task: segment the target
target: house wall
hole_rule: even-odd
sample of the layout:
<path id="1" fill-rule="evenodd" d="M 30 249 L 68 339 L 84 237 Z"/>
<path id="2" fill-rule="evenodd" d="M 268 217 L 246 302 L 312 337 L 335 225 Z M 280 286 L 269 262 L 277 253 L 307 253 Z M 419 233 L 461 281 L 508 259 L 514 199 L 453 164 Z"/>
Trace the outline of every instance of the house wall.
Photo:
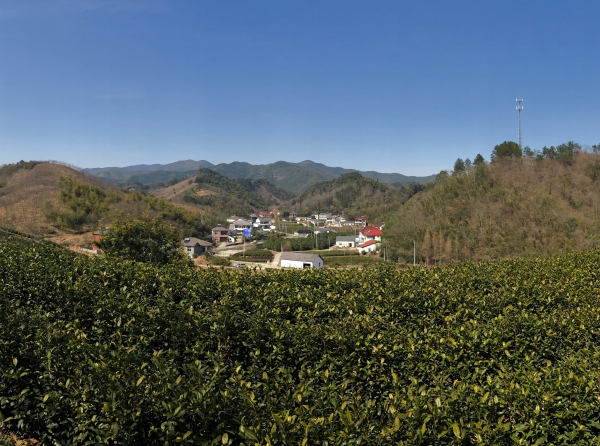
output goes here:
<path id="1" fill-rule="evenodd" d="M 284 268 L 288 268 L 303 269 L 304 261 L 284 260 L 282 258 L 281 263 L 281 267 Z M 322 268 L 323 266 L 323 261 L 319 258 L 318 258 L 313 262 L 312 263 L 312 268 Z M 305 262 L 308 263 L 310 262 Z"/>
<path id="2" fill-rule="evenodd" d="M 359 253 L 366 252 L 368 253 L 373 252 L 377 252 L 378 248 L 378 244 L 373 244 L 369 246 L 362 248 L 357 248 Z"/>

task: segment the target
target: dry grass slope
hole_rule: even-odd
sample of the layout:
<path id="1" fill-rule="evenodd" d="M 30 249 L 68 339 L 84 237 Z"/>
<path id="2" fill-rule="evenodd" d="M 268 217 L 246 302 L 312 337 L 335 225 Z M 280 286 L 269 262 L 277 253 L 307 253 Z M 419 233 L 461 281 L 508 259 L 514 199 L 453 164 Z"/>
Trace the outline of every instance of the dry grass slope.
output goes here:
<path id="1" fill-rule="evenodd" d="M 36 235 L 45 236 L 57 234 L 57 230 L 46 221 L 44 213 L 44 203 L 49 202 L 59 208 L 59 185 L 58 181 L 61 176 L 107 189 L 118 190 L 92 176 L 83 174 L 66 166 L 48 163 L 41 163 L 36 165 L 31 169 L 22 169 L 9 176 L 0 175 L 0 180 L 6 184 L 0 190 L 0 226 L 8 227 Z"/>

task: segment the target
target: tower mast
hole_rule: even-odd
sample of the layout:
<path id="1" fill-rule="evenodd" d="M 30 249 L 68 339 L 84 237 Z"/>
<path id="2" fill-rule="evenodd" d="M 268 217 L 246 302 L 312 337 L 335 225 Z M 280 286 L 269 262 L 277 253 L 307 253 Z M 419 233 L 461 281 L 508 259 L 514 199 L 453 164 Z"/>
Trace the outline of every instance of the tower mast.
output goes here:
<path id="1" fill-rule="evenodd" d="M 523 99 L 516 98 L 517 106 L 516 108 L 518 112 L 518 135 L 519 147 L 522 151 L 522 136 L 521 117 L 521 111 L 523 110 L 523 106 L 522 105 Z"/>

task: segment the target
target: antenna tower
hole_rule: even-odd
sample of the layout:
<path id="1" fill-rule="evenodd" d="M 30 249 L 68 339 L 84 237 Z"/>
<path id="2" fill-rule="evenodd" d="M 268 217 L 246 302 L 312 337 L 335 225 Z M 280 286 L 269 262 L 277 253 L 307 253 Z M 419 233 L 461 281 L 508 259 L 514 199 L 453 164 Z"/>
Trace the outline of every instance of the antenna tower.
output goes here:
<path id="1" fill-rule="evenodd" d="M 516 98 L 517 106 L 516 108 L 518 112 L 518 135 L 519 147 L 522 151 L 522 136 L 521 117 L 521 111 L 523 110 L 523 106 L 522 105 L 523 99 Z"/>

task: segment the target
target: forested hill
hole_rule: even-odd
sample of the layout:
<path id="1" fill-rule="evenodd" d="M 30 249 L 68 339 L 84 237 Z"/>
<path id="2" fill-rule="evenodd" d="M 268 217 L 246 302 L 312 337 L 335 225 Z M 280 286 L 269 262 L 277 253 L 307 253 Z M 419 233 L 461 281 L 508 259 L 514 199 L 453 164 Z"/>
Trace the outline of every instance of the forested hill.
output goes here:
<path id="1" fill-rule="evenodd" d="M 208 168 L 230 179 L 242 179 L 265 180 L 282 189 L 294 194 L 301 193 L 317 183 L 334 179 L 346 173 L 357 172 L 364 176 L 380 182 L 390 184 L 425 183 L 433 180 L 435 176 L 418 177 L 414 176 L 407 176 L 397 173 L 383 173 L 372 171 L 363 172 L 352 169 L 328 166 L 308 160 L 297 163 L 282 161 L 266 164 L 255 165 L 245 162 L 233 162 L 214 165 L 207 161 L 196 161 L 188 160 L 164 165 L 157 164 L 132 166 L 119 168 L 115 167 L 87 169 L 87 172 L 113 184 L 124 186 L 162 187 L 161 183 L 168 183 L 172 184 L 191 175 L 200 168 Z"/>
<path id="2" fill-rule="evenodd" d="M 184 180 L 174 185 L 152 191 L 154 195 L 194 208 L 204 213 L 209 213 L 218 218 L 224 219 L 233 214 L 246 218 L 250 213 L 257 211 L 265 211 L 274 206 L 278 206 L 284 200 L 290 199 L 292 195 L 263 179 L 240 179 L 232 180 L 220 174 L 209 169 L 200 169 L 194 178 Z"/>
<path id="3" fill-rule="evenodd" d="M 389 247 L 412 261 L 414 239 L 417 246 L 417 254 L 424 263 L 436 264 L 465 259 L 496 259 L 520 256 L 527 257 L 546 256 L 569 251 L 577 251 L 597 246 L 600 239 L 600 161 L 590 153 L 567 153 L 564 157 L 554 156 L 550 150 L 547 155 L 539 153 L 533 157 L 503 160 L 471 166 L 464 171 L 448 175 L 440 174 L 431 187 L 416 196 L 386 221 L 385 237 Z"/>
<path id="4" fill-rule="evenodd" d="M 425 187 L 417 184 L 404 186 L 399 188 L 367 178 L 356 172 L 344 174 L 333 180 L 316 184 L 306 191 L 285 203 L 285 208 L 300 214 L 307 214 L 317 212 L 330 212 L 342 214 L 348 218 L 352 218 L 357 215 L 366 215 L 370 221 L 383 221 L 386 216 L 400 206 L 413 195 Z"/>

